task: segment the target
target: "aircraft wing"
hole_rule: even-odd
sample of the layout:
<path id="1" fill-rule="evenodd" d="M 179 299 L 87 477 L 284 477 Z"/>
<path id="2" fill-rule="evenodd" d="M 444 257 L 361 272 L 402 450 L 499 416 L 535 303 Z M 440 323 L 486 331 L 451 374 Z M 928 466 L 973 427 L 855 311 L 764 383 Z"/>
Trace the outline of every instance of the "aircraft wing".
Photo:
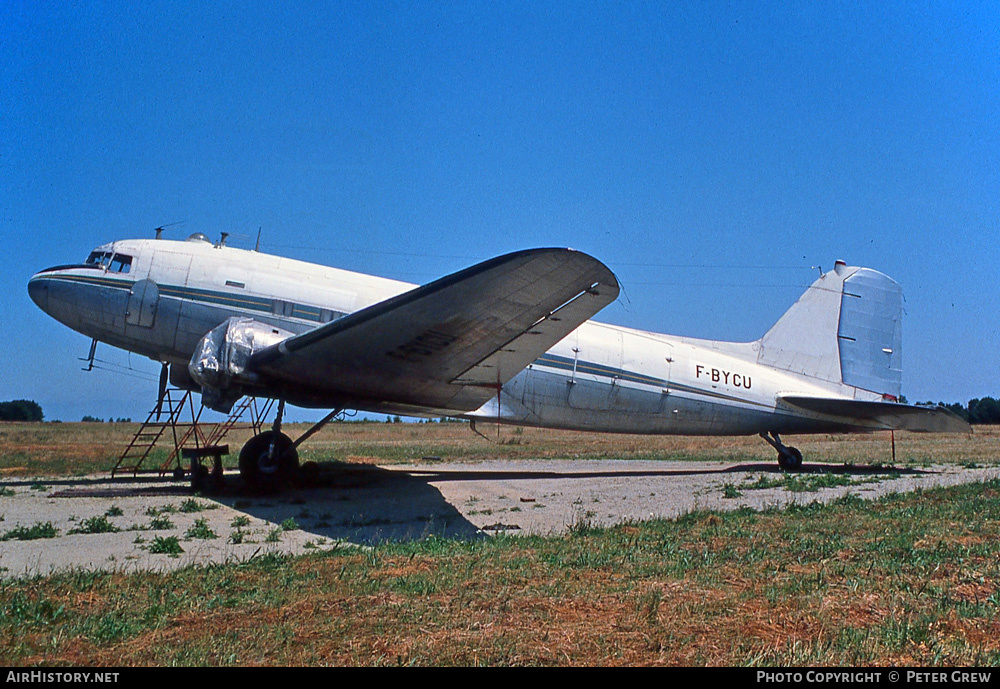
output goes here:
<path id="1" fill-rule="evenodd" d="M 366 308 L 308 332 L 287 339 L 254 354 L 248 368 L 281 388 L 309 391 L 310 396 L 350 403 L 388 402 L 459 411 L 472 411 L 497 394 L 498 388 L 576 328 L 618 297 L 620 287 L 613 273 L 599 261 L 583 253 L 567 249 L 533 249 L 494 258 Z"/>
<path id="2" fill-rule="evenodd" d="M 852 400 L 848 399 L 795 396 L 781 396 L 781 401 L 793 407 L 817 413 L 840 417 L 847 423 L 861 421 L 861 425 L 876 424 L 887 430 L 891 429 L 927 432 L 971 432 L 971 427 L 961 418 L 948 410 L 938 407 L 922 407 L 890 402 Z"/>

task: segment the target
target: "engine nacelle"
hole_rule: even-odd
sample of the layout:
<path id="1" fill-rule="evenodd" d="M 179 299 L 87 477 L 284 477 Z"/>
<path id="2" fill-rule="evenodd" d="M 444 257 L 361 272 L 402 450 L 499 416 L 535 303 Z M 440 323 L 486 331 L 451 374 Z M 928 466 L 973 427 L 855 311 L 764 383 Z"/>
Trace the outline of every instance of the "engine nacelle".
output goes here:
<path id="1" fill-rule="evenodd" d="M 188 366 L 190 377 L 201 387 L 203 404 L 213 410 L 228 413 L 236 401 L 244 395 L 244 386 L 251 386 L 258 381 L 257 375 L 247 369 L 251 355 L 290 337 L 295 334 L 249 318 L 232 317 L 206 334 L 199 343 Z"/>

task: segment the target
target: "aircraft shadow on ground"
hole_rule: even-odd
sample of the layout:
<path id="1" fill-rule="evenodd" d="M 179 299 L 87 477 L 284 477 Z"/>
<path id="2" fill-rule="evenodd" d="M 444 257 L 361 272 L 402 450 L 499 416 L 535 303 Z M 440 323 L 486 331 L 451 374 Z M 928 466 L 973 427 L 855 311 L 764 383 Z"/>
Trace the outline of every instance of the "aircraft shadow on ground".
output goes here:
<path id="1" fill-rule="evenodd" d="M 327 538 L 365 544 L 420 539 L 431 535 L 464 539 L 485 537 L 484 532 L 447 501 L 434 483 L 449 481 L 576 480 L 631 477 L 640 478 L 673 477 L 758 472 L 779 473 L 779 469 L 771 463 L 740 464 L 713 469 L 662 469 L 579 471 L 468 469 L 386 469 L 370 465 L 352 465 L 331 462 L 322 464 L 314 485 L 270 496 L 253 495 L 247 492 L 236 475 L 227 476 L 227 491 L 214 498 L 250 515 L 276 523 L 291 517 L 307 531 Z M 910 468 L 816 465 L 805 465 L 799 473 L 828 473 L 899 476 L 934 473 L 930 471 Z"/>
<path id="2" fill-rule="evenodd" d="M 221 486 L 201 491 L 193 490 L 189 479 L 165 484 L 169 477 L 152 476 L 82 477 L 5 481 L 3 485 L 11 487 L 44 487 L 52 497 L 65 498 L 83 497 L 94 498 L 200 496 L 277 526 L 292 520 L 301 529 L 320 537 L 362 544 L 420 539 L 431 535 L 454 538 L 486 537 L 482 531 L 446 500 L 442 494 L 425 479 L 402 471 L 392 471 L 371 465 L 346 465 L 333 462 L 322 464 L 310 483 L 268 494 L 250 491 L 236 472 L 227 472 Z"/>
<path id="3" fill-rule="evenodd" d="M 774 463 L 744 463 L 719 468 L 675 469 L 609 470 L 601 471 L 549 471 L 515 470 L 507 471 L 485 470 L 417 470 L 412 474 L 432 482 L 451 481 L 483 481 L 488 480 L 575 479 L 612 478 L 630 477 L 641 478 L 721 475 L 739 473 L 785 473 Z M 868 476 L 872 475 L 899 476 L 932 474 L 937 472 L 926 469 L 848 465 L 813 465 L 805 464 L 792 474 L 834 474 Z"/>
<path id="4" fill-rule="evenodd" d="M 302 529 L 319 537 L 361 544 L 414 540 L 432 536 L 468 539 L 486 537 L 481 530 L 445 499 L 441 492 L 422 477 L 412 476 L 408 472 L 387 470 L 373 465 L 346 465 L 332 462 L 321 464 L 318 474 L 308 484 L 290 490 L 268 495 L 250 492 L 236 474 L 227 475 L 224 489 L 210 497 L 250 516 L 280 524 L 291 518 Z"/>
<path id="5" fill-rule="evenodd" d="M 455 482 L 561 480 L 568 481 L 608 478 L 659 478 L 756 473 L 781 473 L 774 463 L 742 463 L 715 468 L 675 469 L 668 468 L 616 469 L 589 471 L 563 471 L 522 469 L 414 468 L 385 469 L 377 466 L 322 462 L 308 484 L 272 494 L 251 493 L 235 472 L 226 473 L 221 489 L 199 493 L 186 481 L 164 485 L 164 478 L 157 476 L 37 479 L 4 482 L 4 486 L 46 486 L 54 497 L 201 496 L 276 526 L 293 519 L 297 528 L 326 539 L 363 544 L 421 539 L 430 536 L 469 539 L 487 536 L 443 496 L 434 483 Z M 933 470 L 876 466 L 806 464 L 796 473 L 894 476 L 932 474 Z"/>

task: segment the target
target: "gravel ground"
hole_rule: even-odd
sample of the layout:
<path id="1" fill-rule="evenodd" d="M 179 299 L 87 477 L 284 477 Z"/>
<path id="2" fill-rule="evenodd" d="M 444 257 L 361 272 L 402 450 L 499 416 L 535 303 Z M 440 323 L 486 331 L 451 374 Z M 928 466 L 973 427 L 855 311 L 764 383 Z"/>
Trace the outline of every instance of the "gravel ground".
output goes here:
<path id="1" fill-rule="evenodd" d="M 866 498 L 927 487 L 985 480 L 1000 476 L 1000 467 L 968 468 L 952 465 L 891 470 L 807 465 L 796 477 L 803 483 L 846 483 L 809 492 L 792 492 L 787 486 L 751 487 L 782 480 L 774 464 L 693 462 L 539 460 L 531 461 L 493 461 L 467 464 L 441 463 L 383 467 L 354 465 L 324 468 L 314 488 L 298 489 L 265 498 L 244 493 L 238 474 L 227 474 L 224 487 L 217 495 L 195 495 L 186 483 L 153 478 L 108 478 L 104 476 L 0 481 L 0 536 L 0 576 L 36 575 L 73 567 L 128 571 L 172 569 L 197 563 L 237 561 L 272 552 L 299 553 L 329 549 L 346 542 L 363 546 L 389 539 L 418 538 L 429 535 L 481 538 L 497 533 L 553 534 L 581 524 L 602 525 L 679 515 L 698 509 L 762 508 L 831 499 L 850 493 Z M 21 541 L 11 536 L 19 529 L 48 523 L 57 531 L 55 537 Z M 153 552 L 156 546 L 170 545 L 172 537 L 183 552 L 171 554 Z M 108 533 L 90 533 L 106 523 L 120 530 Z"/>

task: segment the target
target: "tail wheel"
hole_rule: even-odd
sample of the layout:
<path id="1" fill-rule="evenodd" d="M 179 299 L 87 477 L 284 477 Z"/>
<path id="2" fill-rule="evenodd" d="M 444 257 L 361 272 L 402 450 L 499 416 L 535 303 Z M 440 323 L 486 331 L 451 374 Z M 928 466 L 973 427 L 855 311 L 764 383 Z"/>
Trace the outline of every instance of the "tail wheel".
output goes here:
<path id="1" fill-rule="evenodd" d="M 265 431 L 249 440 L 242 448 L 239 459 L 239 466 L 242 479 L 253 490 L 267 492 L 280 489 L 292 482 L 296 476 L 298 469 L 298 455 L 290 438 L 283 433 L 271 431 Z"/>
<path id="2" fill-rule="evenodd" d="M 799 469 L 802 464 L 802 454 L 796 447 L 785 447 L 786 452 L 780 452 L 778 458 L 779 467 L 783 470 L 792 471 Z"/>

